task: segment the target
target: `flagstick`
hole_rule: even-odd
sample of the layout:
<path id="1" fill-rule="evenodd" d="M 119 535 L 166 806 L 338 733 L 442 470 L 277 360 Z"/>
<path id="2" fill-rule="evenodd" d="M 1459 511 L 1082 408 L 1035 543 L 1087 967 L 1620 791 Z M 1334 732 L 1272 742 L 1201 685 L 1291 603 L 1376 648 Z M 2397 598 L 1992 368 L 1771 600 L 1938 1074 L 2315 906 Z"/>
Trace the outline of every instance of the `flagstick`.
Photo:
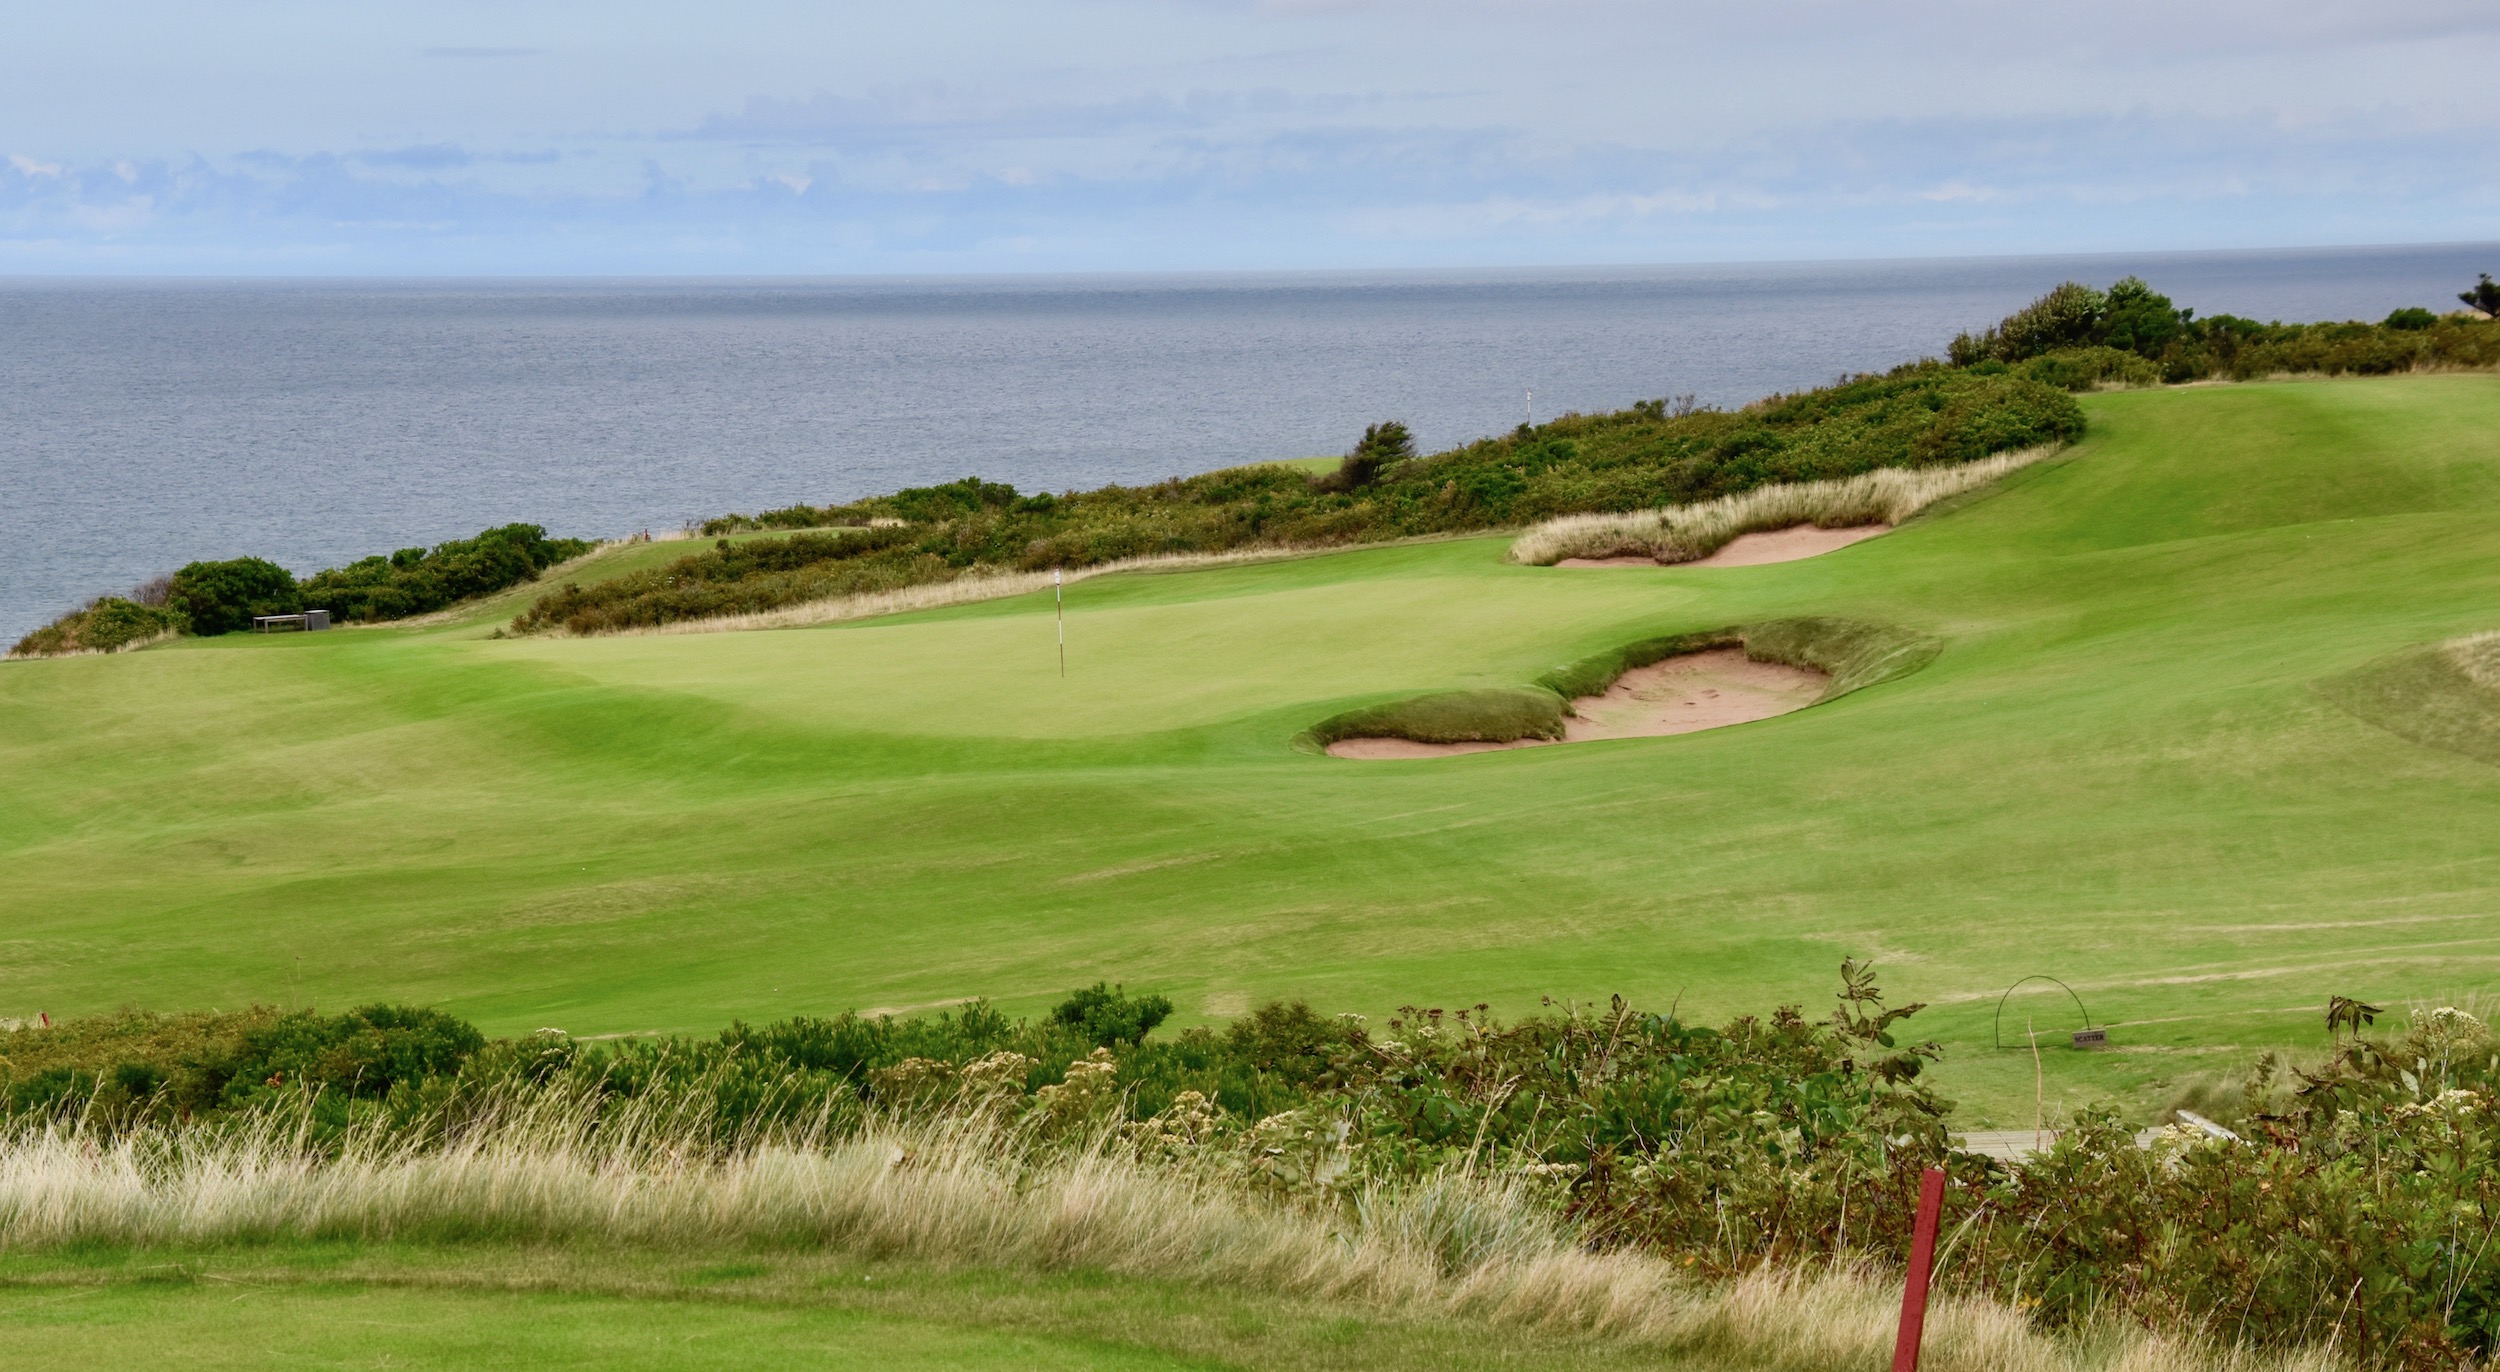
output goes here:
<path id="1" fill-rule="evenodd" d="M 1062 589 L 1062 574 L 1060 569 L 1054 568 L 1054 598 L 1057 621 L 1057 631 L 1060 675 L 1064 679 L 1066 675 L 1065 637 L 1064 620 L 1064 597 Z"/>

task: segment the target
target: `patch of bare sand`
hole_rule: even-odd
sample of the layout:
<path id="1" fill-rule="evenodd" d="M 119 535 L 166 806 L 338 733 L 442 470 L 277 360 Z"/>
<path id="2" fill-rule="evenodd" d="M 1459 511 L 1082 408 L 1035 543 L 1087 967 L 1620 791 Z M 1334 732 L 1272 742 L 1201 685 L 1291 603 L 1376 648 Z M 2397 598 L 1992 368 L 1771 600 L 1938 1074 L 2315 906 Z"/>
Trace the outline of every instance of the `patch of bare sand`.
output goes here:
<path id="1" fill-rule="evenodd" d="M 1706 558 L 1682 563 L 1661 564 L 1648 557 L 1565 558 L 1552 565 L 1566 568 L 1629 566 L 1652 567 L 1664 565 L 1704 568 L 1739 567 L 1803 560 L 1890 532 L 1893 526 L 1885 523 L 1832 529 L 1806 524 L 1777 530 L 1739 535 Z"/>
<path id="2" fill-rule="evenodd" d="M 1626 672 L 1601 695 L 1575 698 L 1562 742 L 1676 735 L 1774 717 L 1811 705 L 1828 686 L 1829 677 L 1817 671 L 1750 659 L 1739 649 L 1727 648 L 1680 656 Z M 1436 744 L 1393 738 L 1351 738 L 1328 746 L 1331 756 L 1356 759 L 1409 759 L 1540 746 L 1557 740 L 1528 739 L 1505 743 L 1480 742 Z"/>

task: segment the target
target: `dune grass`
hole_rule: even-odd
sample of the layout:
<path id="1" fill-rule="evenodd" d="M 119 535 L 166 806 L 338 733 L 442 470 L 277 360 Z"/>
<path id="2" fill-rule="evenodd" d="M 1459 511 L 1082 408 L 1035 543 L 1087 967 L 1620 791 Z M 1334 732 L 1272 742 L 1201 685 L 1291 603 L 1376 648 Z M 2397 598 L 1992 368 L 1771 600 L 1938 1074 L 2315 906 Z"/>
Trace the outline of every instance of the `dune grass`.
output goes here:
<path id="1" fill-rule="evenodd" d="M 1510 549 L 1511 560 L 1529 565 L 1550 565 L 1568 558 L 1649 557 L 1665 565 L 1702 559 L 1743 534 L 1807 525 L 1832 528 L 1901 523 L 1942 500 L 1985 486 L 2054 452 L 2052 448 L 2033 448 L 1946 466 L 1884 468 L 1837 480 L 1773 484 L 1705 502 L 1635 512 L 1568 515 L 1541 523 L 1518 538 Z"/>
<path id="2" fill-rule="evenodd" d="M 2073 984 L 2121 1051 L 2047 1056 L 2048 1111 L 2108 1096 L 2148 1114 L 2182 1084 L 2275 1045 L 2316 1045 L 2327 995 L 2456 1000 L 2500 986 L 2500 853 L 2491 842 L 2500 771 L 2357 720 L 2315 686 L 2405 649 L 2500 627 L 2500 380 L 2446 376 L 2120 392 L 2085 397 L 2093 436 L 1947 513 L 1815 560 L 1753 568 L 1560 570 L 1507 563 L 1503 538 L 1469 538 L 1171 574 L 1101 576 L 1069 590 L 1067 679 L 1059 678 L 1047 593 L 798 631 L 490 642 L 491 616 L 433 627 L 178 643 L 136 654 L 0 665 L 0 1014 L 403 999 L 441 1004 L 495 1032 L 631 1033 L 986 995 L 1027 1014 L 1098 978 L 1172 994 L 1185 1024 L 1294 994 L 1332 1010 L 1624 994 L 1708 1018 L 1821 995 L 1842 954 L 1871 956 L 1948 1050 L 1940 1074 L 1967 1127 L 2031 1122 L 2031 1059 L 1989 1048 L 1997 997 L 2020 976 L 2046 972 Z M 1334 713 L 1430 691 L 1507 687 L 1642 638 L 1813 615 L 1890 625 L 1943 643 L 1925 670 L 1785 718 L 1684 737 L 1357 765 L 1295 751 L 1294 735 Z M 2061 1035 L 2072 1005 L 2025 991 L 2007 1021 Z"/>
<path id="3" fill-rule="evenodd" d="M 413 1244 L 451 1253 L 449 1268 L 486 1287 L 502 1253 L 627 1255 L 604 1279 L 632 1278 L 638 1254 L 707 1255 L 733 1278 L 766 1275 L 775 1264 L 850 1268 L 869 1286 L 881 1269 L 1093 1275 L 1135 1285 L 1139 1293 L 1292 1302 L 1365 1325 L 1484 1330 L 1505 1355 L 1547 1345 L 1611 1362 L 1770 1369 L 1878 1368 L 1889 1354 L 1899 1293 L 1879 1272 L 1844 1262 L 1701 1284 L 1662 1258 L 1586 1249 L 1513 1183 L 1453 1174 L 1416 1190 L 1366 1196 L 1345 1219 L 1256 1199 L 1209 1176 L 1141 1165 L 1106 1136 L 1091 1146 L 1047 1148 L 974 1112 L 912 1124 L 871 1124 L 857 1133 L 760 1141 L 719 1154 L 657 1116 L 591 1135 L 559 1102 L 438 1143 L 352 1141 L 339 1157 L 313 1157 L 268 1126 L 213 1139 L 152 1132 L 99 1137 L 77 1129 L 18 1130 L 0 1145 L 0 1351 L 43 1347 L 21 1325 L 27 1293 L 96 1284 L 98 1254 L 158 1253 L 187 1278 L 187 1254 L 231 1265 L 258 1250 L 338 1250 L 355 1259 Z M 2115 1325 L 2047 1335 L 2003 1303 L 1945 1295 L 1931 1312 L 1924 1365 L 1942 1372 L 2228 1371 L 2326 1367 L 2323 1358 L 2237 1356 Z M 955 1320 L 917 1330 L 855 1320 L 853 1352 L 993 1365 L 1043 1352 L 984 1337 L 958 1310 Z M 434 1303 L 518 1324 L 551 1307 L 561 1330 L 582 1302 L 441 1300 Z M 1163 1366 L 1152 1340 L 1093 1365 Z M 335 1282 L 300 1304 L 357 1305 Z M 595 1350 L 602 1341 L 577 1329 L 562 1346 Z M 719 1323 L 679 1312 L 661 1322 Z"/>

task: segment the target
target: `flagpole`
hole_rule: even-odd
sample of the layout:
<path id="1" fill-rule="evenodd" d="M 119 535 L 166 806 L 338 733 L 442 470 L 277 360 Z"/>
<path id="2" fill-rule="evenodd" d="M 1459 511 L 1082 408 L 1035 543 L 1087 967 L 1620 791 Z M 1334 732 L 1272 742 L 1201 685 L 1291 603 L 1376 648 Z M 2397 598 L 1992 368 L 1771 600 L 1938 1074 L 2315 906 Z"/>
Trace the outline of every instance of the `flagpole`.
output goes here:
<path id="1" fill-rule="evenodd" d="M 1054 567 L 1054 599 L 1057 622 L 1057 632 L 1060 675 L 1064 680 L 1066 673 L 1064 610 L 1064 597 L 1062 589 L 1062 574 L 1060 569 Z"/>

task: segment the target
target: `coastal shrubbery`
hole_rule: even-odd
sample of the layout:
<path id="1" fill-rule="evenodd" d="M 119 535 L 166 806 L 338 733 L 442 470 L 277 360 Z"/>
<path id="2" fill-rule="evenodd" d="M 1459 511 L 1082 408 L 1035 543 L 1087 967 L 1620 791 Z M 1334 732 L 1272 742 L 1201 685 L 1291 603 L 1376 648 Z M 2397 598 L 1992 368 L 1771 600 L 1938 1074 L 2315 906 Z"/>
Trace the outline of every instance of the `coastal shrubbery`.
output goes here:
<path id="1" fill-rule="evenodd" d="M 12 650 L 12 656 L 47 656 L 89 651 L 115 651 L 180 633 L 212 636 L 249 629 L 255 616 L 293 614 L 308 608 L 327 609 L 338 622 L 382 622 L 426 613 L 535 578 L 544 568 L 590 551 L 587 540 L 548 538 L 540 525 L 518 523 L 487 530 L 474 538 L 400 550 L 318 573 L 300 583 L 284 567 L 257 557 L 194 562 L 126 597 L 103 597 L 23 637 Z"/>
<path id="2" fill-rule="evenodd" d="M 102 597 L 23 637 L 13 648 L 13 656 L 43 656 L 90 652 L 113 652 L 147 644 L 179 632 L 186 621 L 180 613 L 162 604 L 149 604 L 125 597 Z"/>
<path id="3" fill-rule="evenodd" d="M 368 622 L 406 618 L 443 609 L 462 600 L 493 593 L 533 579 L 546 568 L 589 552 L 593 544 L 579 539 L 550 539 L 541 525 L 515 523 L 483 531 L 472 539 L 446 541 L 431 548 L 409 547 L 318 573 L 301 583 L 300 592 L 305 604 L 329 609 L 342 622 Z"/>
<path id="4" fill-rule="evenodd" d="M 259 558 L 248 557 L 224 561 L 200 561 L 185 565 L 172 576 L 167 606 L 180 617 L 185 631 L 202 636 L 214 636 L 249 628 L 255 616 L 297 614 L 304 606 L 295 578 L 281 566 Z"/>
<path id="5" fill-rule="evenodd" d="M 618 582 L 554 591 L 514 621 L 514 631 L 600 632 L 769 609 L 828 596 L 880 592 L 978 574 L 1088 567 L 1143 557 L 1333 546 L 1502 527 L 1566 512 L 1636 510 L 1715 497 L 1775 482 L 1838 478 L 1886 467 L 1962 463 L 2002 450 L 2059 442 L 2082 433 L 2082 413 L 2066 393 L 2022 376 L 1971 373 L 1928 362 L 1726 412 L 1649 403 L 1609 415 L 1574 415 L 1439 454 L 1417 457 L 1403 425 L 1373 425 L 1339 469 L 1316 477 L 1280 464 L 1238 468 L 1141 487 L 1115 486 L 1066 495 L 1032 494 L 973 479 L 827 507 L 804 506 L 709 521 L 705 533 L 844 527 L 853 532 L 724 545 Z"/>
<path id="6" fill-rule="evenodd" d="M 2500 325 L 2479 308 L 2444 316 L 2417 307 L 2397 310 L 2381 323 L 2265 323 L 2226 314 L 2200 318 L 2132 275 L 2103 291 L 2068 281 L 1984 332 L 1957 336 L 1947 352 L 1953 365 L 1978 371 L 2000 368 L 2074 390 L 2109 384 L 2138 385 L 2218 379 L 2246 380 L 2281 374 L 2368 375 L 2427 369 L 2500 366 Z M 2477 293 L 2461 296 L 2470 306 Z"/>
<path id="7" fill-rule="evenodd" d="M 2327 1060 L 2299 1071 L 2261 1059 L 2227 1117 L 2235 1137 L 2175 1127 L 2145 1144 L 2105 1112 L 2084 1111 L 2045 1153 L 2012 1165 L 1956 1150 L 1925 1070 L 1939 1051 L 1908 1033 L 1918 1006 L 1886 1007 L 1867 969 L 1847 964 L 1834 1013 L 1815 1019 L 1792 1007 L 1710 1028 L 1616 1002 L 1499 1020 L 1484 1008 L 1408 1008 L 1379 1027 L 1278 1002 L 1229 1023 L 1156 1035 L 1169 1002 L 1097 984 L 1038 1020 L 1010 1020 L 984 1005 L 912 1020 L 846 1015 L 731 1028 L 712 1038 L 582 1042 L 552 1030 L 490 1043 L 453 1018 L 417 1009 L 107 1018 L 0 1034 L 0 1247 L 329 1234 L 664 1239 L 679 1209 L 734 1242 L 830 1242 L 822 1168 L 855 1169 L 852 1141 L 882 1139 L 888 1166 L 938 1167 L 956 1145 L 1022 1169 L 1046 1163 L 1192 1194 L 1234 1228 L 1271 1213 L 1370 1244 L 1385 1216 L 1452 1278 L 1518 1252 L 1648 1255 L 1682 1272 L 1725 1282 L 1816 1264 L 1899 1260 L 1922 1166 L 1949 1172 L 1942 1289 L 2003 1299 L 2049 1328 L 2089 1328 L 2114 1316 L 2190 1337 L 2277 1351 L 2326 1346 L 2363 1367 L 2454 1367 L 2500 1344 L 2500 1042 L 2472 1015 L 2429 1010 L 2397 1036 L 2351 1031 Z M 507 1152 L 553 1167 L 578 1154 L 584 1175 L 558 1186 L 466 1187 L 460 1180 Z M 607 1174 L 635 1179 L 633 1202 L 568 1204 L 567 1191 Z M 736 1199 L 668 1196 L 722 1169 L 740 1176 Z M 259 1176 L 284 1186 L 218 1230 Z M 146 1197 L 200 1169 L 201 1196 Z"/>
<path id="8" fill-rule="evenodd" d="M 1897 520 L 1940 495 L 1999 476 L 2016 458 L 2081 436 L 2084 420 L 2069 393 L 2109 387 L 2294 373 L 2349 374 L 2500 365 L 2500 325 L 2476 316 L 2401 309 L 2382 323 L 2284 325 L 2193 313 L 2131 276 L 2103 290 L 2068 281 L 1989 329 L 1954 339 L 1947 362 L 1925 361 L 1724 412 L 1655 400 L 1607 415 L 1573 415 L 1436 454 L 1418 455 L 1403 424 L 1373 424 L 1336 469 L 1314 476 L 1286 466 L 1251 466 L 1160 483 L 1054 495 L 973 479 L 830 506 L 800 506 L 707 521 L 706 534 L 843 527 L 883 532 L 884 538 L 800 545 L 779 559 L 743 547 L 696 554 L 619 586 L 556 591 L 513 622 L 513 630 L 593 633 L 776 610 L 811 600 L 879 593 L 961 579 L 1257 548 L 1314 548 L 1543 523 L 1516 555 L 1527 562 L 1627 553 L 1687 561 L 1752 528 Z"/>

